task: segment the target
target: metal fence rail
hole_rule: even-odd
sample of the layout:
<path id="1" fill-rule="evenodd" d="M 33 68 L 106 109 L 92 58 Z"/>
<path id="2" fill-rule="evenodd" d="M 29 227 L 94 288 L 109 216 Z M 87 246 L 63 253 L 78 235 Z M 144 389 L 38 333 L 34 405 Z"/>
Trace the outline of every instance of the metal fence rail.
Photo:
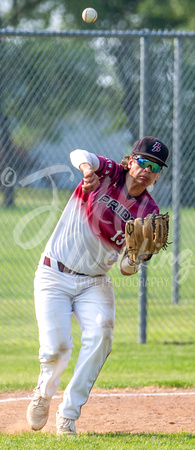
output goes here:
<path id="1" fill-rule="evenodd" d="M 163 172 L 156 186 L 151 188 L 153 196 L 162 211 L 169 211 L 171 219 L 170 239 L 173 243 L 166 252 L 153 257 L 147 268 L 143 267 L 141 274 L 128 278 L 120 276 L 118 264 L 110 272 L 116 291 L 116 322 L 115 335 L 126 340 L 137 342 L 195 342 L 194 311 L 195 196 L 194 175 L 195 164 L 194 151 L 194 49 L 195 33 L 186 33 L 138 31 L 98 31 L 31 32 L 16 30 L 0 30 L 0 194 L 2 250 L 1 254 L 0 319 L 2 340 L 37 340 L 37 331 L 33 302 L 33 284 L 34 272 L 41 253 L 72 191 L 82 176 L 70 165 L 69 154 L 74 148 L 83 148 L 100 155 L 108 156 L 120 162 L 124 154 L 130 154 L 133 142 L 143 135 L 153 135 L 164 141 L 171 150 L 168 162 L 169 168 Z"/>

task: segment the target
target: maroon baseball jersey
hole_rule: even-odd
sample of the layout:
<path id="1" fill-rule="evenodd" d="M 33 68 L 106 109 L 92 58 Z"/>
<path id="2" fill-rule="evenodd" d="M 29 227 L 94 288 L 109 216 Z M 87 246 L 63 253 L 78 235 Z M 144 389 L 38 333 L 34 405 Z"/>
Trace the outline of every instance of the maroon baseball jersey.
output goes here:
<path id="1" fill-rule="evenodd" d="M 44 254 L 61 262 L 73 270 L 93 276 L 106 273 L 117 260 L 125 245 L 125 223 L 131 218 L 139 217 L 143 218 L 150 213 L 159 213 L 159 208 L 150 195 L 146 190 L 140 195 L 136 197 L 131 197 L 128 192 L 126 185 L 126 172 L 121 165 L 110 159 L 101 156 L 97 157 L 99 161 L 99 168 L 95 171 L 99 178 L 100 184 L 96 190 L 89 193 L 82 193 L 82 185 L 83 181 L 77 186 L 64 210 L 60 219 L 46 247 Z"/>

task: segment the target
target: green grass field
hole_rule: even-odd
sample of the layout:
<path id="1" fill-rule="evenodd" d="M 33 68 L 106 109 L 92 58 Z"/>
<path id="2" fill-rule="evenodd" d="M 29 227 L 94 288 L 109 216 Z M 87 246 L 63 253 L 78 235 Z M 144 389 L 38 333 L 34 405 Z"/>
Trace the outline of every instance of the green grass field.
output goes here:
<path id="1" fill-rule="evenodd" d="M 117 434 L 108 433 L 104 435 L 98 434 L 93 434 L 79 435 L 74 438 L 69 439 L 63 436 L 57 437 L 53 435 L 39 433 L 35 434 L 29 433 L 12 436 L 0 435 L 0 449 L 6 450 L 21 449 L 26 448 L 35 450 L 42 449 L 46 450 L 61 449 L 76 450 L 74 449 L 86 450 L 90 449 L 93 450 L 97 449 L 112 450 L 124 450 L 129 448 L 135 450 L 194 450 L 195 446 L 195 436 L 189 433 L 182 433 L 165 435 L 163 434 L 137 434 L 133 435 L 124 433 L 115 433 Z"/>
<path id="2" fill-rule="evenodd" d="M 179 346 L 158 344 L 148 344 L 144 345 L 120 343 L 114 342 L 112 351 L 96 381 L 95 386 L 103 388 L 122 388 L 131 387 L 136 388 L 146 386 L 183 387 L 191 387 L 195 386 L 195 376 L 194 345 Z M 38 345 L 32 345 L 27 343 L 22 345 L 15 344 L 6 346 L 0 346 L 0 381 L 1 391 L 20 390 L 24 389 L 28 390 L 34 388 L 37 382 L 39 372 L 38 351 Z M 64 389 L 72 376 L 79 349 L 79 343 L 74 348 L 68 367 L 61 377 L 60 389 Z"/>
<path id="3" fill-rule="evenodd" d="M 138 274 L 130 278 L 120 276 L 118 264 L 109 274 L 115 286 L 116 304 L 116 323 L 114 335 L 113 351 L 107 360 L 94 386 L 110 389 L 117 388 L 152 386 L 179 387 L 195 387 L 195 366 L 194 355 L 195 345 L 194 306 L 195 278 L 193 274 L 193 257 L 195 250 L 194 234 L 190 231 L 182 238 L 181 251 L 185 251 L 185 245 L 193 254 L 184 255 L 184 270 L 181 265 L 181 274 L 188 267 L 188 275 L 180 287 L 180 300 L 178 305 L 173 305 L 171 298 L 172 284 L 171 247 L 162 255 L 155 256 L 155 262 L 149 265 L 148 272 L 147 344 L 138 345 L 139 310 L 138 297 Z M 0 314 L 0 391 L 31 390 L 36 385 L 39 372 L 38 353 L 38 335 L 33 302 L 33 278 L 40 255 L 70 193 L 59 192 L 48 221 L 48 207 L 52 202 L 51 191 L 39 191 L 27 189 L 16 192 L 16 207 L 9 209 L 1 208 L 0 222 L 2 241 L 0 260 L 1 265 L 0 302 L 1 307 Z M 42 433 L 33 434 L 29 433 L 14 436 L 0 435 L 0 449 L 30 448 L 53 449 L 70 448 L 93 449 L 97 448 L 114 449 L 195 449 L 195 435 L 183 433 L 165 435 L 161 434 L 136 435 L 126 434 L 87 435 L 77 436 L 73 442 Z M 80 346 L 80 329 L 73 318 L 72 330 L 74 349 L 69 365 L 62 375 L 60 389 L 64 389 L 72 375 Z M 183 226 L 183 218 L 191 224 L 195 223 L 195 209 L 182 209 L 181 214 L 181 230 Z M 32 217 L 26 215 L 44 205 L 46 210 Z M 30 221 L 26 220 L 26 226 L 23 220 L 27 217 Z"/>

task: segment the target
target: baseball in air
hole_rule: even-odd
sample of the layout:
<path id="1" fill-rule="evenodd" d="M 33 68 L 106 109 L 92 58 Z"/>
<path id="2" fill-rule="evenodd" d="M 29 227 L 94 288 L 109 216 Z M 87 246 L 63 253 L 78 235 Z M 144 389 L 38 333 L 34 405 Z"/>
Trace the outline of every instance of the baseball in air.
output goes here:
<path id="1" fill-rule="evenodd" d="M 89 7 L 85 9 L 82 13 L 82 18 L 84 22 L 88 23 L 92 23 L 96 21 L 98 15 L 96 10 L 93 8 Z"/>

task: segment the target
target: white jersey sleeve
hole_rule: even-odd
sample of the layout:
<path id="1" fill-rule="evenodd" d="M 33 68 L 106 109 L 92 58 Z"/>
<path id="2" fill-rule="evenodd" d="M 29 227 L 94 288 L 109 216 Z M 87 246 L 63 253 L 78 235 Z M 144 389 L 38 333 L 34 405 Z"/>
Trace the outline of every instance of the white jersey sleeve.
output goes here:
<path id="1" fill-rule="evenodd" d="M 70 153 L 70 159 L 73 166 L 78 169 L 82 163 L 89 163 L 93 170 L 96 171 L 97 171 L 100 165 L 100 163 L 98 158 L 96 155 L 85 150 L 79 149 L 77 149 Z"/>

